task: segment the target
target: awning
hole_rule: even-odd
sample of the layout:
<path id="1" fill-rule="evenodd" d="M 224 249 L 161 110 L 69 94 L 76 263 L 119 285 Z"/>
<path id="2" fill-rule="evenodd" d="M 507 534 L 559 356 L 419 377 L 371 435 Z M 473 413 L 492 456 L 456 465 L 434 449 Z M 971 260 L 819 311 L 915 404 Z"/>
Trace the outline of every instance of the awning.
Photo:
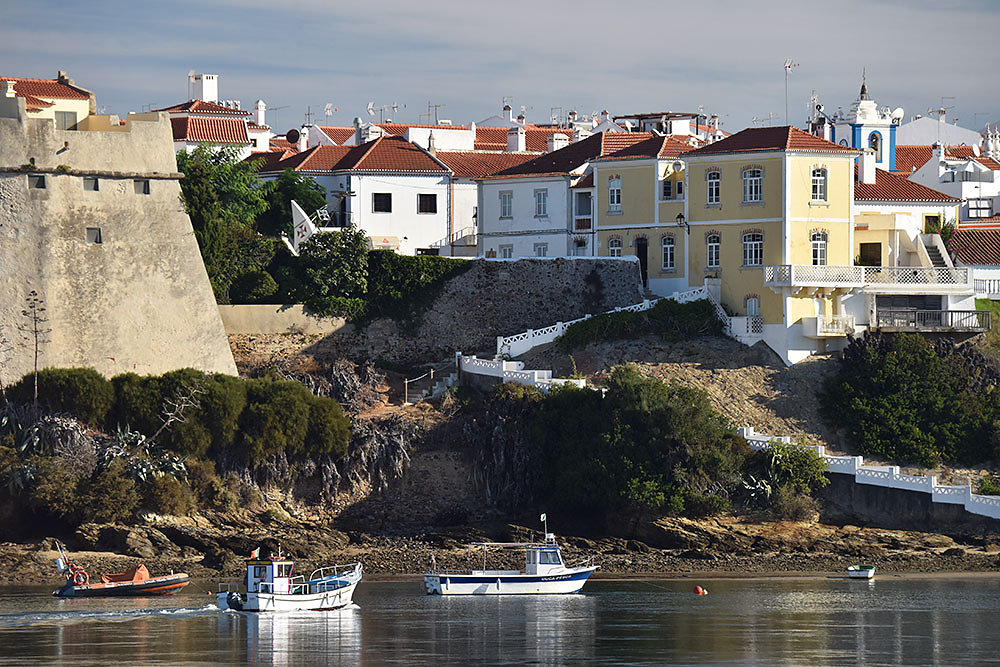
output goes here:
<path id="1" fill-rule="evenodd" d="M 400 242 L 399 237 L 393 236 L 368 236 L 368 245 L 369 249 L 384 249 L 395 250 L 399 248 Z"/>

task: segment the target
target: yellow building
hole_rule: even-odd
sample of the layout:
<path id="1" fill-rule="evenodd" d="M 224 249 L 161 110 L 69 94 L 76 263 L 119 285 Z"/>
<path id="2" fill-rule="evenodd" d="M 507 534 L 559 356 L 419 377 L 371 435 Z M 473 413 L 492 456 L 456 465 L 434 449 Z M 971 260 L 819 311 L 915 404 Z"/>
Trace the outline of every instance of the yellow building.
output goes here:
<path id="1" fill-rule="evenodd" d="M 66 130 L 75 129 L 78 123 L 96 112 L 96 102 L 94 94 L 90 91 L 76 86 L 73 80 L 67 77 L 65 71 L 60 71 L 56 79 L 35 79 L 0 76 L 0 96 L 11 98 L 16 97 L 24 98 L 26 103 L 26 111 L 29 118 L 50 119 L 54 120 L 56 129 Z"/>
<path id="2" fill-rule="evenodd" d="M 593 211 L 597 235 L 596 254 L 600 256 L 635 256 L 639 259 L 644 286 L 659 295 L 668 295 L 675 291 L 689 289 L 685 259 L 687 238 L 678 216 L 684 216 L 685 194 L 684 164 L 680 156 L 694 148 L 684 140 L 668 136 L 656 136 L 592 161 L 593 169 Z"/>

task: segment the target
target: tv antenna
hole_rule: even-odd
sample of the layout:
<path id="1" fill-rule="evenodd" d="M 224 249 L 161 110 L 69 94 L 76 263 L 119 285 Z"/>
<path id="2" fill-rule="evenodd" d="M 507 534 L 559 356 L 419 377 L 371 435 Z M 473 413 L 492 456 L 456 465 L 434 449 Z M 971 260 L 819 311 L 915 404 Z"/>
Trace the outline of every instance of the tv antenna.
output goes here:
<path id="1" fill-rule="evenodd" d="M 428 123 L 436 125 L 438 124 L 438 109 L 447 106 L 444 104 L 433 104 L 428 100 L 427 107 L 428 110 L 426 115 Z"/>
<path id="2" fill-rule="evenodd" d="M 324 107 L 324 112 L 325 122 L 329 123 L 329 118 L 332 114 L 337 112 L 339 109 L 331 104 L 333 103 L 327 103 Z"/>
<path id="3" fill-rule="evenodd" d="M 370 115 L 374 116 L 377 109 L 379 116 L 379 123 L 384 123 L 384 115 L 386 111 L 391 110 L 395 113 L 400 108 L 406 108 L 405 104 L 400 105 L 399 103 L 395 102 L 389 104 L 376 107 L 374 101 L 373 101 L 368 104 L 367 110 Z"/>
<path id="4" fill-rule="evenodd" d="M 793 70 L 795 68 L 799 67 L 799 64 L 794 62 L 791 58 L 784 61 L 785 83 L 785 124 L 789 126 L 788 93 L 788 76 Z"/>
<path id="5" fill-rule="evenodd" d="M 563 108 L 560 106 L 550 107 L 550 120 L 552 123 L 557 125 L 561 123 Z"/>

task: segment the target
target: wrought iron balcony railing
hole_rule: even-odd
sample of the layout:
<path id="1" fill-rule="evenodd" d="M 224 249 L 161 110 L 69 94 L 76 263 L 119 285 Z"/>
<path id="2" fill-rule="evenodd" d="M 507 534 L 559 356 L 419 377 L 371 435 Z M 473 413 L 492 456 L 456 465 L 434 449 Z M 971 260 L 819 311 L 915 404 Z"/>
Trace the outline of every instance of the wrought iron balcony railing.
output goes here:
<path id="1" fill-rule="evenodd" d="M 930 310 L 900 310 L 886 309 L 877 311 L 876 315 L 875 328 L 882 330 L 941 331 L 983 332 L 990 330 L 991 316 L 990 311 Z"/>

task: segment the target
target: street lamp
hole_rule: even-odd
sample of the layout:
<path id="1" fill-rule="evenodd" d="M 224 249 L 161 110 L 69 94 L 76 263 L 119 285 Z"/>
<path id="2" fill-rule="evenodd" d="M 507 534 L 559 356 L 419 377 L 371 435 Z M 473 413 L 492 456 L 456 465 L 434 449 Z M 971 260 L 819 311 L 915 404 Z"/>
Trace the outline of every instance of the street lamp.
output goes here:
<path id="1" fill-rule="evenodd" d="M 690 228 L 687 222 L 683 213 L 679 213 L 676 217 L 676 225 L 679 227 L 683 226 L 688 234 L 690 233 Z"/>

